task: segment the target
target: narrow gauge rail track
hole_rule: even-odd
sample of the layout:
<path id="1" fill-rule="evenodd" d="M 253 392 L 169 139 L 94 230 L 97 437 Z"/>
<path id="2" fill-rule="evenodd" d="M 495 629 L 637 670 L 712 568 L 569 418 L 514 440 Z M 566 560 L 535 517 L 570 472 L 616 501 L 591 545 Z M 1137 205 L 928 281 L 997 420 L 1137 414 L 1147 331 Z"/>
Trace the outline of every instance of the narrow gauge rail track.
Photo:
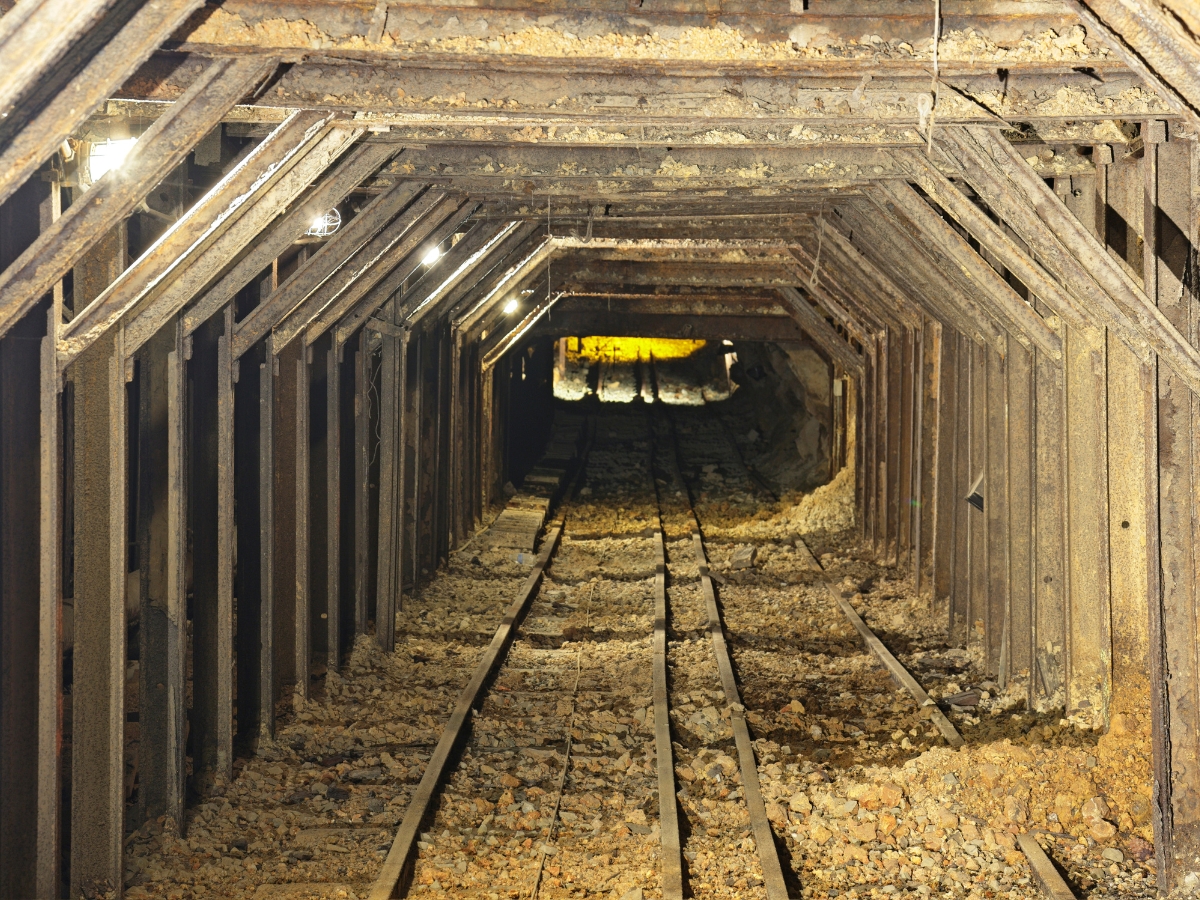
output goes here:
<path id="1" fill-rule="evenodd" d="M 752 506 L 759 489 L 728 434 L 697 417 L 653 416 L 627 410 L 599 414 L 578 497 L 568 499 L 547 531 L 534 569 L 461 699 L 415 793 L 372 894 L 372 900 L 401 896 L 543 898 L 602 896 L 635 897 L 757 897 L 778 900 L 798 895 L 810 868 L 792 824 L 808 810 L 786 807 L 797 788 L 831 780 L 851 751 L 833 742 L 841 758 L 833 757 L 819 727 L 800 731 L 795 707 L 781 720 L 778 689 L 809 664 L 794 652 L 806 642 L 797 635 L 756 635 L 757 616 L 796 618 L 796 611 L 779 609 L 781 597 L 808 592 L 828 607 L 821 573 L 813 573 L 807 548 L 784 541 L 774 554 L 808 577 L 771 586 L 773 607 L 762 608 L 737 581 L 726 586 L 734 607 L 722 611 L 697 508 L 717 496 L 741 497 Z M 888 704 L 906 726 L 929 724 L 894 696 L 885 674 L 872 665 L 870 703 Z M 838 652 L 858 640 L 834 608 L 820 627 Z M 713 544 L 732 578 L 731 540 Z M 788 763 L 786 739 L 808 754 Z M 841 692 L 842 706 L 870 705 Z M 768 740 L 763 751 L 752 738 L 751 729 Z"/>
<path id="2" fill-rule="evenodd" d="M 667 560 L 662 515 L 677 517 L 680 493 L 661 499 L 653 474 L 662 460 L 661 439 L 647 415 L 601 415 L 588 458 L 583 498 L 564 506 L 559 521 L 551 525 L 533 570 L 461 699 L 412 799 L 371 897 L 375 899 L 433 891 L 439 896 L 559 897 L 643 891 L 644 896 L 739 896 L 785 900 L 788 895 L 758 782 L 757 768 L 724 638 L 697 522 L 685 498 L 681 506 L 691 518 L 688 545 L 680 564 Z M 668 574 L 699 590 L 694 610 L 707 622 L 703 633 L 669 649 Z M 671 744 L 671 700 L 717 711 L 708 741 Z M 700 816 L 678 816 L 676 766 L 695 788 L 696 771 L 717 789 Z"/>

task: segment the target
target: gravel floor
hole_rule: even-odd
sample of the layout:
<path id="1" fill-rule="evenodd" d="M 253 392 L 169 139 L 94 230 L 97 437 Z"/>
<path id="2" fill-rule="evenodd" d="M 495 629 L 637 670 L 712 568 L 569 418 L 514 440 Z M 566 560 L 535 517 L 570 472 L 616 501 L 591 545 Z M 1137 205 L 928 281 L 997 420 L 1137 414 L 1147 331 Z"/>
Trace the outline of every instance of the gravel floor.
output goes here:
<path id="1" fill-rule="evenodd" d="M 670 699 L 687 880 L 695 897 L 765 897 L 704 612 L 690 530 L 694 503 L 711 565 L 756 750 L 762 787 L 793 897 L 1037 897 L 1014 833 L 1035 831 L 1083 898 L 1148 897 L 1155 893 L 1150 824 L 1151 755 L 1148 717 L 1118 716 L 1105 736 L 1071 726 L 1057 714 L 1025 711 L 1023 683 L 1002 690 L 982 673 L 977 652 L 947 647 L 940 617 L 900 573 L 860 555 L 845 525 L 852 475 L 802 498 L 772 499 L 742 465 L 737 446 L 708 406 L 652 415 L 638 403 L 601 409 L 585 481 L 569 511 L 563 541 L 420 845 L 413 895 L 477 897 L 600 897 L 621 900 L 658 897 L 658 826 L 650 681 L 655 528 L 661 507 L 668 556 Z M 466 547 L 397 616 L 397 652 L 383 655 L 369 637 L 360 639 L 346 668 L 314 680 L 311 702 L 281 705 L 277 741 L 235 766 L 235 777 L 188 811 L 184 834 L 170 821 L 152 822 L 127 838 L 127 897 L 362 897 L 369 888 L 451 707 L 529 569 L 506 552 Z M 905 692 L 899 691 L 817 583 L 828 576 L 937 700 L 975 687 L 979 705 L 951 715 L 967 746 L 952 752 Z M 793 541 L 802 534 L 825 570 L 817 573 Z"/>

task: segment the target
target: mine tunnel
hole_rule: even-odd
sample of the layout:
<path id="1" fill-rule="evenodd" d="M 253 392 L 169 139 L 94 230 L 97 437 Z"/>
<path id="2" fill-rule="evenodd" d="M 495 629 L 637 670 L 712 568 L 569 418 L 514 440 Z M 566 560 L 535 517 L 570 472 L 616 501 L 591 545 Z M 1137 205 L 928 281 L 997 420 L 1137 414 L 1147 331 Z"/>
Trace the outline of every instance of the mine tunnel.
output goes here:
<path id="1" fill-rule="evenodd" d="M 1189 0 L 504 0 L 0 0 L 0 900 L 19 898 L 605 898 L 1127 898 L 1200 894 L 1200 443 L 1200 256 L 1200 18 Z"/>

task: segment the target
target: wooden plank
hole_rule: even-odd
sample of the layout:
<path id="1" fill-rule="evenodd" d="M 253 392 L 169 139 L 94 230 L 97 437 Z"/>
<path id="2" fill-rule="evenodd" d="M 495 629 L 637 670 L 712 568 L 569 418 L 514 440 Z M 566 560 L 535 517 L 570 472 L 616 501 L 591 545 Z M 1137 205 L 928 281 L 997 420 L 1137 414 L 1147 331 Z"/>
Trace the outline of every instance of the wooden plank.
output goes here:
<path id="1" fill-rule="evenodd" d="M 1033 835 L 1026 833 L 1019 833 L 1016 837 L 1017 842 L 1028 861 L 1035 880 L 1048 900 L 1076 900 L 1076 896 L 1062 877 L 1052 862 L 1042 849 Z"/>
<path id="2" fill-rule="evenodd" d="M 708 628 L 728 709 L 738 757 L 743 791 L 761 867 L 768 900 L 787 900 L 788 892 L 771 825 L 768 819 L 759 781 L 757 764 L 725 636 L 715 592 L 699 527 L 696 521 L 692 529 L 692 539 L 708 616 Z"/>
<path id="3" fill-rule="evenodd" d="M 957 749 L 965 744 L 961 736 L 917 681 L 877 637 L 846 598 L 840 595 L 824 575 L 822 567 L 803 540 L 797 537 L 794 545 L 808 557 L 809 565 L 816 571 L 821 573 L 820 582 L 828 594 L 859 633 L 863 640 L 884 666 L 898 686 L 907 691 L 921 709 L 929 711 L 929 718 L 939 730 L 950 747 Z"/>
<path id="4" fill-rule="evenodd" d="M 0 334 L 4 333 L 61 279 L 97 241 L 132 213 L 140 201 L 186 159 L 192 149 L 253 86 L 275 67 L 273 61 L 213 61 L 190 89 L 138 139 L 122 166 L 107 173 L 86 191 L 86 202 L 74 203 L 10 266 L 0 274 Z"/>
<path id="5" fill-rule="evenodd" d="M 655 532 L 656 573 L 655 578 L 655 617 L 652 641 L 653 655 L 653 681 L 652 685 L 655 723 L 655 750 L 658 796 L 661 857 L 661 887 L 664 900 L 682 900 L 683 892 L 682 855 L 669 712 L 668 687 L 668 655 L 666 573 L 664 540 L 661 521 Z"/>
<path id="6" fill-rule="evenodd" d="M 546 566 L 558 543 L 562 530 L 561 524 L 552 527 L 545 537 L 539 556 L 517 597 L 510 605 L 476 668 L 471 680 L 462 692 L 414 793 L 382 868 L 369 893 L 369 900 L 390 900 L 395 894 L 409 866 L 422 823 L 433 808 L 441 782 L 449 769 L 450 762 L 467 734 L 471 717 L 483 694 L 485 686 L 503 662 L 513 638 L 535 595 Z"/>

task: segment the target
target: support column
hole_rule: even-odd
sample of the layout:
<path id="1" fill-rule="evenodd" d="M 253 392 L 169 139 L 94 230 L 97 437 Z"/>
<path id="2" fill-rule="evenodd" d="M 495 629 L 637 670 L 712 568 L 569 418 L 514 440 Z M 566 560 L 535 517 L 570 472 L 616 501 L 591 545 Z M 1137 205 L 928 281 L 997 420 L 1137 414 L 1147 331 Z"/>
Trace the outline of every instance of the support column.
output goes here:
<path id="1" fill-rule="evenodd" d="M 1029 674 L 1032 656 L 1033 624 L 1033 543 L 1035 535 L 1033 513 L 1033 432 L 1034 410 L 1032 353 L 1010 336 L 1008 343 L 1007 376 L 1008 423 L 1007 572 L 1006 580 L 1009 608 L 1007 619 L 1009 638 L 1005 643 L 1006 663 L 1000 673 L 1004 683 L 1015 675 Z"/>
<path id="2" fill-rule="evenodd" d="M 355 355 L 354 433 L 355 437 L 354 471 L 355 497 L 354 515 L 355 533 L 354 547 L 355 574 L 354 616 L 356 636 L 366 634 L 368 626 L 368 600 L 369 586 L 373 583 L 369 578 L 370 532 L 370 481 L 369 472 L 371 452 L 370 438 L 371 396 L 370 358 L 367 328 L 360 331 Z"/>
<path id="3" fill-rule="evenodd" d="M 59 690 L 57 533 L 58 487 L 57 470 L 47 471 L 41 455 L 49 450 L 51 464 L 57 459 L 57 373 L 47 382 L 43 374 L 44 338 L 61 317 L 61 288 L 43 298 L 0 339 L 0 662 L 0 898 L 30 896 L 43 877 L 58 875 L 44 854 L 53 853 L 53 865 L 58 864 L 58 809 L 46 803 L 59 785 Z M 0 207 L 0 269 L 14 261 L 58 215 L 58 184 L 33 178 Z M 41 741 L 48 742 L 45 762 L 33 751 Z"/>
<path id="4" fill-rule="evenodd" d="M 381 426 L 379 497 L 378 572 L 376 595 L 376 640 L 382 649 L 390 652 L 394 647 L 394 626 L 398 588 L 397 522 L 397 447 L 400 381 L 403 364 L 400 335 L 384 331 L 382 335 L 380 390 Z"/>
<path id="5" fill-rule="evenodd" d="M 986 444 L 984 492 L 985 497 L 987 581 L 984 631 L 985 663 L 988 672 L 998 674 L 1003 682 L 1007 660 L 1005 656 L 1009 622 L 1008 574 L 1008 430 L 1007 360 L 990 348 L 986 353 Z"/>
<path id="6" fill-rule="evenodd" d="M 987 356 L 995 352 L 993 348 L 974 345 L 971 353 L 970 376 L 970 419 L 969 430 L 970 446 L 967 478 L 963 486 L 964 498 L 969 488 L 982 476 L 979 487 L 983 495 L 983 511 L 967 506 L 968 567 L 967 641 L 985 641 L 988 604 L 988 506 L 993 500 L 987 493 Z"/>
<path id="7" fill-rule="evenodd" d="M 189 369 L 191 407 L 190 412 L 191 482 L 189 486 L 193 582 L 192 619 L 192 714 L 193 782 L 198 793 L 207 793 L 212 779 L 232 777 L 233 571 L 233 386 L 230 344 L 233 327 L 232 307 L 227 307 L 194 333 Z"/>
<path id="8" fill-rule="evenodd" d="M 311 644 L 312 590 L 310 566 L 311 515 L 310 455 L 311 451 L 309 351 L 302 338 L 292 342 L 287 354 L 294 372 L 294 381 L 292 385 L 292 417 L 293 429 L 291 443 L 277 443 L 277 452 L 292 453 L 293 539 L 294 605 L 293 610 L 293 660 L 294 696 L 303 702 L 309 698 Z M 288 415 L 286 404 L 281 412 Z"/>
<path id="9" fill-rule="evenodd" d="M 1151 547 L 1159 540 L 1159 564 L 1152 570 L 1160 577 L 1149 620 L 1151 697 L 1155 768 L 1154 833 L 1160 890 L 1193 890 L 1200 869 L 1200 668 L 1196 624 L 1200 617 L 1197 525 L 1194 512 L 1200 500 L 1200 401 L 1166 365 L 1157 365 L 1157 482 L 1156 486 L 1157 522 L 1151 518 L 1147 539 Z M 1180 276 L 1194 265 L 1196 249 L 1200 244 L 1200 157 L 1193 142 L 1172 137 L 1170 141 L 1157 147 L 1157 211 L 1152 221 L 1157 240 L 1154 264 L 1159 290 L 1157 302 L 1165 317 L 1194 342 L 1200 310 L 1195 283 L 1184 284 Z"/>
<path id="10" fill-rule="evenodd" d="M 970 536 L 971 522 L 979 514 L 964 501 L 967 490 L 975 478 L 971 465 L 972 429 L 972 386 L 971 377 L 975 347 L 972 341 L 960 333 L 958 339 L 956 385 L 955 393 L 956 399 L 955 466 L 950 504 L 953 509 L 954 545 L 954 558 L 951 588 L 949 623 L 950 641 L 957 646 L 966 646 L 970 635 Z"/>
<path id="11" fill-rule="evenodd" d="M 340 664 L 341 627 L 341 497 L 342 489 L 341 466 L 341 390 L 339 348 L 336 340 L 331 339 L 324 355 L 326 376 L 325 445 L 324 489 L 325 493 L 325 568 L 326 666 L 328 670 L 336 670 Z"/>
<path id="12" fill-rule="evenodd" d="M 138 521 L 142 580 L 139 637 L 140 706 L 139 711 L 139 818 L 145 820 L 168 816 L 181 825 L 184 792 L 184 675 L 186 644 L 185 609 L 186 583 L 180 583 L 186 535 L 183 423 L 186 407 L 181 340 L 175 328 L 167 327 L 146 343 L 139 354 L 140 391 L 139 508 Z"/>
<path id="13" fill-rule="evenodd" d="M 1068 609 L 1067 636 L 1066 711 L 1070 715 L 1082 715 L 1098 725 L 1107 720 L 1111 686 L 1111 641 L 1110 568 L 1108 523 L 1107 370 L 1106 335 L 1103 327 L 1064 328 L 1064 353 L 1067 479 L 1066 484 Z M 1097 218 L 1097 195 L 1095 175 L 1056 181 L 1055 189 L 1078 219 L 1095 233 Z"/>
<path id="14" fill-rule="evenodd" d="M 937 367 L 938 389 L 936 404 L 936 431 L 934 472 L 936 481 L 932 543 L 932 591 L 935 608 L 948 612 L 953 588 L 955 532 L 954 519 L 958 499 L 955 495 L 955 456 L 958 439 L 957 406 L 957 352 L 959 337 L 957 331 L 942 329 Z"/>
<path id="15" fill-rule="evenodd" d="M 126 387 L 123 336 L 119 328 L 107 333 L 81 354 L 74 365 L 76 471 L 74 641 L 72 701 L 72 781 L 71 894 L 89 889 L 119 891 L 122 883 L 122 842 L 124 835 L 124 722 L 126 546 Z"/>

